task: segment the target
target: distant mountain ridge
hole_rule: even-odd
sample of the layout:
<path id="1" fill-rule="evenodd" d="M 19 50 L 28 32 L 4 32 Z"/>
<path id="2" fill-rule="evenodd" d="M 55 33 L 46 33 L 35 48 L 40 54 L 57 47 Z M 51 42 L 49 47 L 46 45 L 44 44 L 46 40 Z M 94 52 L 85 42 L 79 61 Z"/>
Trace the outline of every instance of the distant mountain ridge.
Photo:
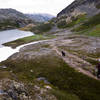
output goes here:
<path id="1" fill-rule="evenodd" d="M 52 19 L 53 17 L 54 19 L 54 16 L 49 14 L 27 14 L 25 15 L 31 19 L 31 20 L 35 20 L 37 22 L 44 22 Z"/>
<path id="2" fill-rule="evenodd" d="M 37 22 L 45 22 L 53 18 L 54 16 L 47 14 L 25 14 L 18 11 L 14 9 L 8 8 L 10 9 L 0 9 L 0 30 L 8 29 L 17 28 L 23 27 L 29 24 L 37 24 Z"/>
<path id="3" fill-rule="evenodd" d="M 22 13 L 14 9 L 10 9 L 12 8 L 8 9 L 0 9 L 0 20 L 12 18 L 15 19 L 19 18 L 17 19 L 25 19 L 26 18 L 27 20 L 27 17 Z"/>
<path id="4" fill-rule="evenodd" d="M 0 9 L 0 29 L 4 29 L 15 28 L 22 27 L 32 22 L 32 20 L 30 19 L 22 13 L 14 9 Z"/>

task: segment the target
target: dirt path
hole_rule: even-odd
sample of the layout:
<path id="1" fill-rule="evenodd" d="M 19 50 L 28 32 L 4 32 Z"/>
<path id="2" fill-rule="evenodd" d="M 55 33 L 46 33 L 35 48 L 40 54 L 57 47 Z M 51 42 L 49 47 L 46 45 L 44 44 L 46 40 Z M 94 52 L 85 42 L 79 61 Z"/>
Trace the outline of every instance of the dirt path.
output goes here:
<path id="1" fill-rule="evenodd" d="M 53 50 L 56 51 L 57 54 L 69 65 L 76 70 L 88 76 L 97 80 L 98 80 L 91 72 L 82 68 L 82 64 L 84 66 L 93 66 L 91 64 L 80 58 L 74 55 L 73 55 L 66 51 L 63 51 L 67 54 L 65 55 L 67 56 L 63 57 L 60 50 L 56 47 L 54 43 L 51 44 L 53 45 L 51 45 Z"/>

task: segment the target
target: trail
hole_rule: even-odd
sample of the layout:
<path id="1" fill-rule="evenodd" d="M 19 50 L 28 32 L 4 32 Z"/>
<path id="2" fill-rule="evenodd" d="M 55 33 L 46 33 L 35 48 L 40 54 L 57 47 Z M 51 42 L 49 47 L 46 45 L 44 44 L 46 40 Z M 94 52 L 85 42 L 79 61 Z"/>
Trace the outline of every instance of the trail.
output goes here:
<path id="1" fill-rule="evenodd" d="M 98 80 L 97 77 L 94 76 L 90 71 L 86 70 L 81 67 L 83 63 L 84 66 L 88 65 L 91 66 L 90 63 L 89 63 L 82 59 L 74 55 L 73 55 L 66 51 L 64 51 L 66 55 L 67 56 L 63 57 L 61 51 L 56 47 L 54 43 L 52 43 L 51 46 L 54 51 L 56 51 L 56 52 L 68 65 L 73 68 L 79 72 L 80 72 L 94 79 Z"/>

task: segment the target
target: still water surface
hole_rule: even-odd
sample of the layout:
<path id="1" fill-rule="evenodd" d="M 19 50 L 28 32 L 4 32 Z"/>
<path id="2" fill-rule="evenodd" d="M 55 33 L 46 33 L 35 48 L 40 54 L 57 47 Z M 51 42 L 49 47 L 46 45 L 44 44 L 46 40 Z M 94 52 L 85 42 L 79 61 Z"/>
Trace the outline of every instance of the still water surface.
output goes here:
<path id="1" fill-rule="evenodd" d="M 21 38 L 34 35 L 34 33 L 25 31 L 22 31 L 16 29 L 12 30 L 0 31 L 0 62 L 5 60 L 10 56 L 15 53 L 19 51 L 20 48 L 24 46 L 25 45 L 20 46 L 15 49 L 10 48 L 12 47 L 3 46 L 2 44 L 8 42 Z"/>
<path id="2" fill-rule="evenodd" d="M 25 31 L 17 30 L 19 29 L 16 29 L 12 30 L 0 31 L 0 47 L 2 47 L 2 44 L 8 42 L 21 38 L 28 36 L 30 36 L 34 34 L 35 33 Z"/>

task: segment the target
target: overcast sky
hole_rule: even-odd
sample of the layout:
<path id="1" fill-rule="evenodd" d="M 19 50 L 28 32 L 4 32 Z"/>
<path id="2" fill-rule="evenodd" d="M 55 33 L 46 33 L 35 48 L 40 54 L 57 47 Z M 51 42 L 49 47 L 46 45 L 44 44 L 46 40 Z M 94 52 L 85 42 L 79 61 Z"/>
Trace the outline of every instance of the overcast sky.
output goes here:
<path id="1" fill-rule="evenodd" d="M 24 13 L 48 13 L 54 15 L 56 15 L 58 13 L 67 6 L 75 0 L 0 0 L 0 8 L 13 8 L 20 11 Z"/>

